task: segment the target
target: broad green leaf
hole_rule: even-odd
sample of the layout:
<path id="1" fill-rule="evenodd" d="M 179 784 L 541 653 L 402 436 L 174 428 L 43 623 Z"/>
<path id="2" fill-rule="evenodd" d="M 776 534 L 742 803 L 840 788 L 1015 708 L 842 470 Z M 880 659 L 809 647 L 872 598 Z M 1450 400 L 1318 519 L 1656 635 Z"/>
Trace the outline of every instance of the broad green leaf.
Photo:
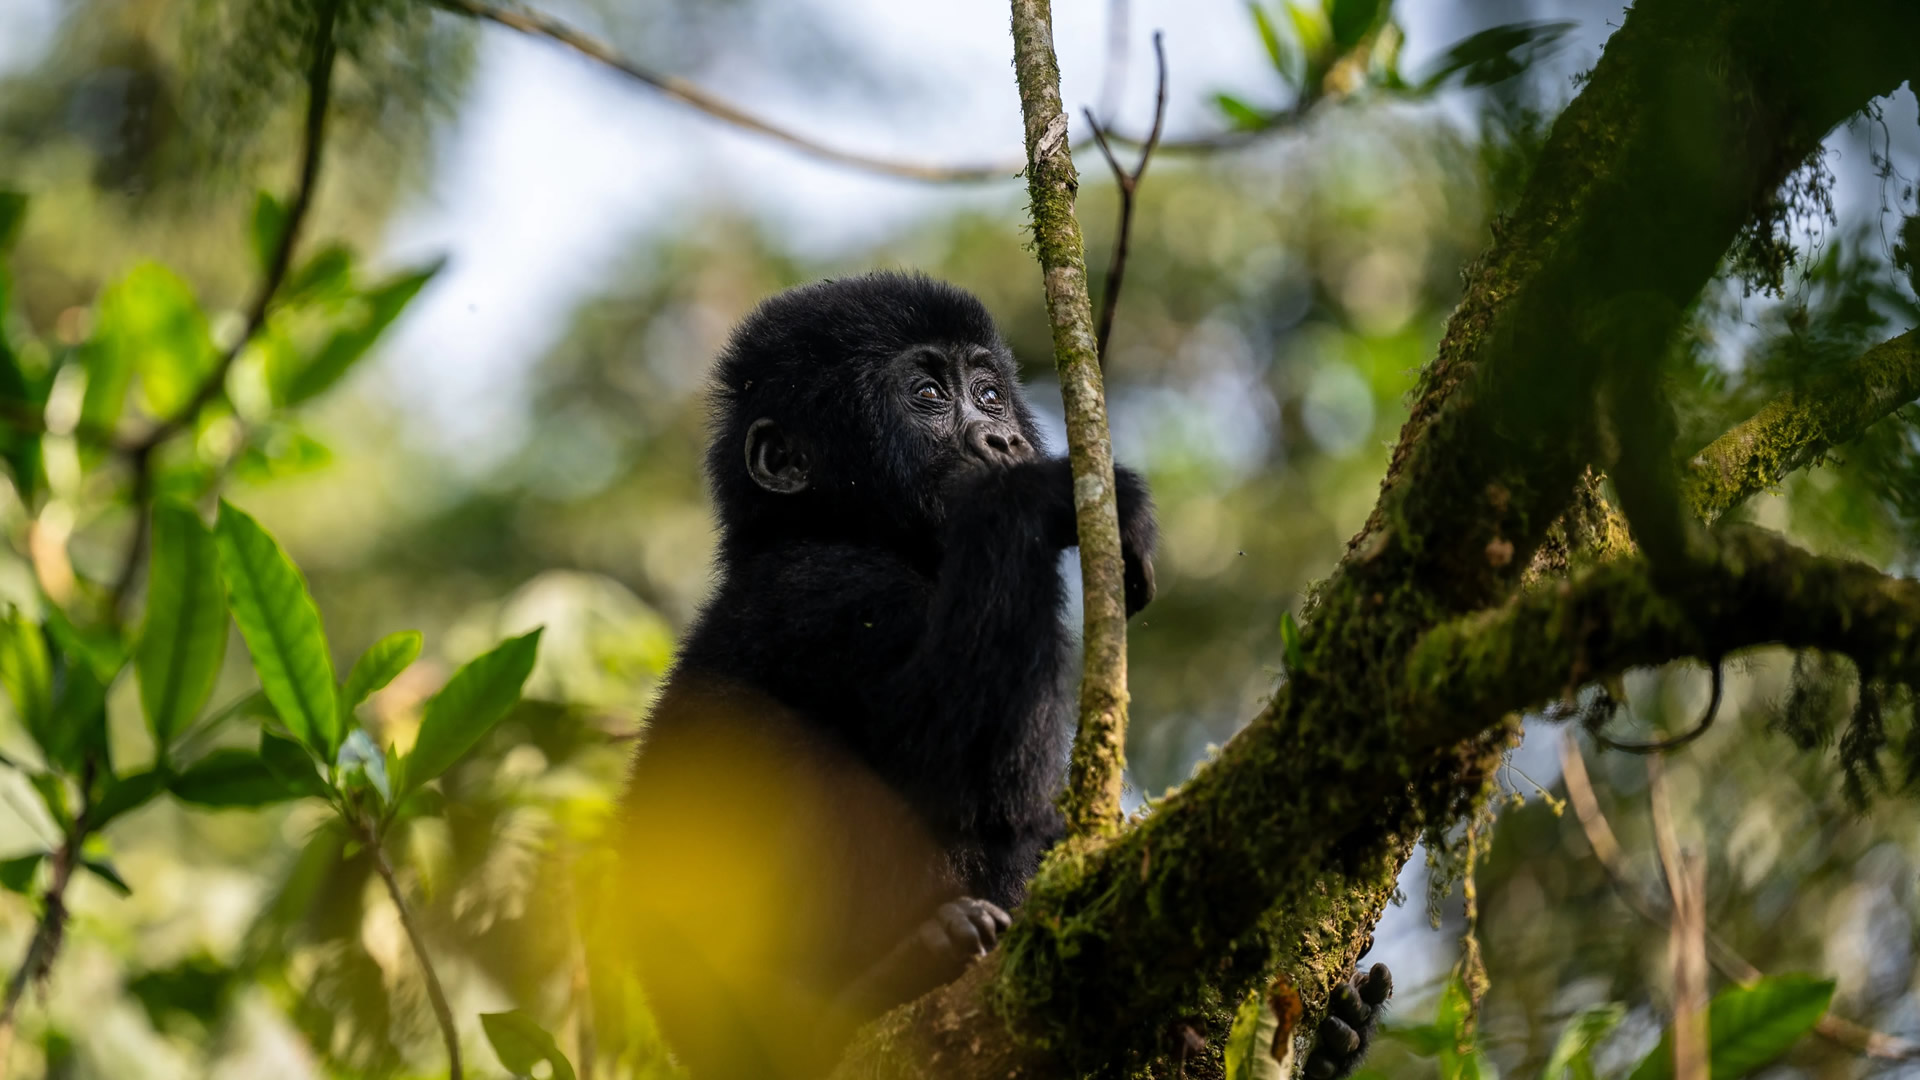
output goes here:
<path id="1" fill-rule="evenodd" d="M 576 1074 L 552 1036 L 521 1010 L 480 1015 L 480 1019 L 490 1044 L 504 1067 L 516 1076 L 530 1076 L 537 1065 L 544 1061 L 550 1064 L 550 1080 L 575 1080 Z"/>
<path id="2" fill-rule="evenodd" d="M 131 888 L 112 864 L 104 859 L 96 858 L 82 860 L 83 867 L 104 882 L 123 898 L 131 894 Z"/>
<path id="3" fill-rule="evenodd" d="M 0 257 L 9 253 L 16 242 L 22 230 L 29 200 L 25 194 L 13 191 L 0 190 Z"/>
<path id="4" fill-rule="evenodd" d="M 1379 18 L 1388 6 L 1381 0 L 1329 0 L 1328 11 L 1328 21 L 1336 48 L 1343 53 L 1352 48 L 1376 27 Z"/>
<path id="5" fill-rule="evenodd" d="M 1709 1007 L 1710 1074 L 1713 1080 L 1730 1080 L 1750 1074 L 1785 1053 L 1817 1024 L 1831 1003 L 1835 982 L 1807 976 L 1785 975 L 1766 978 L 1748 987 L 1733 987 L 1714 997 Z M 1629 1080 L 1670 1080 L 1673 1074 L 1672 1030 L 1666 1030 L 1658 1045 L 1634 1070 Z"/>
<path id="6" fill-rule="evenodd" d="M 437 262 L 423 269 L 405 274 L 363 293 L 357 319 L 336 331 L 309 363 L 291 378 L 285 392 L 285 404 L 294 405 L 310 399 L 330 388 L 358 361 L 444 264 Z"/>
<path id="7" fill-rule="evenodd" d="M 271 266 L 286 227 L 287 210 L 283 203 L 269 192 L 262 190 L 257 194 L 251 222 L 250 238 L 257 269 L 264 274 Z"/>
<path id="8" fill-rule="evenodd" d="M 0 861 L 0 887 L 19 894 L 25 895 L 30 892 L 36 871 L 47 853 L 43 851 L 32 853 L 14 858 Z"/>
<path id="9" fill-rule="evenodd" d="M 339 785 L 343 790 L 350 790 L 364 783 L 378 794 L 383 805 L 393 803 L 393 791 L 387 768 L 387 756 L 374 743 L 364 729 L 354 728 L 342 743 L 336 765 Z"/>
<path id="10" fill-rule="evenodd" d="M 417 741 L 405 760 L 406 784 L 411 789 L 436 778 L 462 756 L 501 719 L 518 698 L 535 661 L 541 630 L 507 641 L 461 668 L 425 705 Z"/>
<path id="11" fill-rule="evenodd" d="M 258 753 L 238 748 L 222 748 L 212 752 L 173 779 L 170 789 L 177 799 L 191 804 L 213 808 L 258 807 L 305 796 L 310 792 L 296 782 L 290 782 L 271 769 Z"/>
<path id="12" fill-rule="evenodd" d="M 118 420 L 128 383 L 136 372 L 140 377 L 145 405 L 156 416 L 171 416 L 185 407 L 218 362 L 206 318 L 186 281 L 158 263 L 144 263 L 108 289 L 100 301 L 95 329 L 86 353 L 88 379 L 82 406 L 82 421 L 106 429 Z"/>
<path id="13" fill-rule="evenodd" d="M 163 769 L 153 769 L 126 777 L 116 778 L 107 785 L 104 795 L 88 809 L 87 822 L 90 829 L 97 831 L 119 817 L 145 804 L 167 788 L 172 775 Z"/>
<path id="14" fill-rule="evenodd" d="M 1543 21 L 1506 24 L 1480 31 L 1454 44 L 1417 82 L 1418 90 L 1428 93 L 1455 79 L 1464 87 L 1492 86 L 1523 73 L 1528 67 L 1556 51 L 1562 40 L 1577 24 L 1569 21 Z"/>
<path id="15" fill-rule="evenodd" d="M 1263 130 L 1272 122 L 1270 117 L 1244 101 L 1227 93 L 1221 92 L 1214 95 L 1213 100 L 1215 105 L 1235 129 L 1251 131 Z"/>
<path id="16" fill-rule="evenodd" d="M 254 519 L 222 500 L 215 529 L 221 571 L 234 617 L 248 646 L 264 693 L 295 737 L 329 760 L 339 737 L 338 712 L 332 666 L 321 620 L 303 577 L 282 548 Z"/>
<path id="17" fill-rule="evenodd" d="M 422 635 L 417 631 L 400 631 L 386 636 L 369 647 L 355 663 L 341 692 L 342 708 L 350 711 L 366 700 L 369 696 L 387 685 L 418 658 L 422 647 Z"/>
<path id="18" fill-rule="evenodd" d="M 50 735 L 52 712 L 51 665 L 44 634 L 39 626 L 17 613 L 0 624 L 0 685 L 4 685 L 22 724 L 43 748 Z"/>
<path id="19" fill-rule="evenodd" d="M 218 551 L 213 536 L 192 508 L 178 503 L 163 502 L 154 506 L 147 611 L 136 659 L 142 706 L 162 757 L 173 737 L 197 716 L 211 692 L 226 648 L 227 612 L 218 570 Z"/>
<path id="20" fill-rule="evenodd" d="M 350 249 L 338 244 L 329 244 L 318 251 L 293 271 L 280 294 L 282 302 L 291 304 L 297 301 L 336 301 L 351 295 L 353 259 Z"/>
<path id="21" fill-rule="evenodd" d="M 127 661 L 127 648 L 115 630 L 102 627 L 83 627 L 73 622 L 59 606 L 49 605 L 45 610 L 45 628 L 54 648 L 67 657 L 85 663 L 101 682 L 111 684 Z"/>
<path id="22" fill-rule="evenodd" d="M 244 450 L 235 466 L 235 475 L 248 484 L 260 484 L 286 477 L 319 470 L 332 463 L 333 456 L 329 448 L 303 431 L 288 425 L 270 425 Z"/>
<path id="23" fill-rule="evenodd" d="M 72 826 L 73 819 L 66 786 L 59 776 L 50 772 L 41 772 L 29 776 L 29 782 L 41 799 L 44 806 L 63 832 Z"/>
<path id="24" fill-rule="evenodd" d="M 328 791 L 327 785 L 320 775 L 318 764 L 309 752 L 298 743 L 264 730 L 259 755 L 266 768 L 300 796 L 325 797 Z"/>
<path id="25" fill-rule="evenodd" d="M 1592 1056 L 1595 1047 L 1620 1024 L 1626 1013 L 1625 1005 L 1616 1002 L 1590 1008 L 1582 1011 L 1567 1021 L 1541 1075 L 1541 1080 L 1595 1080 Z"/>
<path id="26" fill-rule="evenodd" d="M 47 726 L 46 741 L 41 744 L 51 764 L 77 774 L 89 756 L 97 755 L 96 764 L 111 769 L 111 762 L 107 757 L 106 680 L 102 679 L 92 664 L 63 655 L 54 657 L 54 697 L 53 714 Z"/>

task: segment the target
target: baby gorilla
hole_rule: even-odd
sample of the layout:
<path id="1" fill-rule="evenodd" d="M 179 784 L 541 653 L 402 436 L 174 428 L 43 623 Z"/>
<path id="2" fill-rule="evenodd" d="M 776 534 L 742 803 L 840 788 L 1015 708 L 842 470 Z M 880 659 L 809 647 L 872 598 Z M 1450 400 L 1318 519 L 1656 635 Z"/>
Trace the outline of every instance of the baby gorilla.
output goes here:
<path id="1" fill-rule="evenodd" d="M 695 1076 L 805 1076 L 826 1071 L 856 1024 L 953 978 L 997 943 L 1043 854 L 1063 833 L 1056 809 L 1074 712 L 1059 554 L 1078 540 L 1067 461 L 1048 456 L 1009 352 L 983 306 L 966 292 L 921 276 L 881 273 L 794 288 L 765 302 L 738 327 L 718 363 L 707 470 L 720 525 L 716 581 L 655 704 L 623 805 L 621 913 L 654 1013 Z M 1116 476 L 1128 614 L 1152 600 L 1155 523 L 1144 481 L 1123 467 Z"/>

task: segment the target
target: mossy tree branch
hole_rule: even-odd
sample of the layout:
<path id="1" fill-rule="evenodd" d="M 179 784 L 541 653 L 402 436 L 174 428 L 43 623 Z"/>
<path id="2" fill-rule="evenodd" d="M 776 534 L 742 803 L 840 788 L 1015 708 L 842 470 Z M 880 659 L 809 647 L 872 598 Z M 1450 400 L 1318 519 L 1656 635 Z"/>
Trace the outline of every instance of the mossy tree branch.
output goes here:
<path id="1" fill-rule="evenodd" d="M 1789 473 L 1811 463 L 1828 450 L 1853 439 L 1898 407 L 1920 398 L 1920 330 L 1911 330 L 1871 349 L 1849 363 L 1771 401 L 1749 419 L 1718 438 L 1689 460 L 1682 491 L 1696 512 L 1710 523 L 1754 494 L 1780 482 Z"/>
<path id="2" fill-rule="evenodd" d="M 1598 453 L 1597 392 L 1626 351 L 1664 346 L 1736 234 L 1835 124 L 1905 79 L 1913 60 L 1901 42 L 1920 32 L 1920 9 L 1898 0 L 1640 0 L 1614 35 L 1582 91 L 1555 123 L 1522 202 L 1479 264 L 1420 385 L 1373 515 L 1312 603 L 1296 665 L 1271 703 L 1188 785 L 1101 847 L 1070 846 L 1051 857 L 1000 949 L 959 983 L 893 1014 L 868 1031 L 845 1064 L 845 1076 L 1060 1076 L 1138 1061 L 1161 1051 L 1171 1024 L 1232 1002 L 1274 971 L 1287 971 L 1312 1007 L 1357 958 L 1416 833 L 1448 827 L 1477 802 L 1510 728 L 1500 701 L 1410 694 L 1410 656 L 1437 646 L 1433 629 L 1507 602 Z M 1885 585 L 1781 549 L 1776 570 L 1746 566 L 1725 584 L 1740 598 L 1756 573 L 1782 574 L 1770 594 L 1781 604 L 1845 584 L 1886 606 L 1879 622 L 1853 624 L 1829 609 L 1833 633 L 1879 634 L 1902 627 Z M 1694 623 L 1671 623 L 1668 658 L 1697 654 Z M 1441 653 L 1435 672 L 1459 655 L 1482 666 L 1488 686 L 1514 680 L 1487 656 Z M 1679 617 L 1673 601 L 1650 597 L 1640 611 L 1655 629 Z M 1071 187 L 1045 187 L 1035 172 L 1036 221 Z M 1572 653 L 1562 651 L 1554 682 L 1543 675 L 1529 693 L 1550 693 L 1564 682 Z M 1029 150 L 1049 137 L 1047 119 L 1028 113 Z M 1633 334 L 1617 335 L 1622 310 L 1633 311 Z M 1645 577 L 1623 576 L 1621 589 L 1644 588 Z"/>
<path id="3" fill-rule="evenodd" d="M 1081 837 L 1108 832 L 1119 823 L 1128 697 L 1126 686 L 1126 614 L 1115 483 L 1103 383 L 1084 258 L 1084 245 L 1074 208 L 1078 180 L 1068 141 L 1068 118 L 1060 99 L 1058 66 L 1053 47 L 1049 0 L 1012 0 L 1012 24 L 1015 66 L 1024 116 L 1028 183 L 1036 253 L 1041 265 L 1069 443 L 1083 585 L 1084 660 L 1079 699 L 1079 720 L 1063 807 L 1070 832 Z"/>

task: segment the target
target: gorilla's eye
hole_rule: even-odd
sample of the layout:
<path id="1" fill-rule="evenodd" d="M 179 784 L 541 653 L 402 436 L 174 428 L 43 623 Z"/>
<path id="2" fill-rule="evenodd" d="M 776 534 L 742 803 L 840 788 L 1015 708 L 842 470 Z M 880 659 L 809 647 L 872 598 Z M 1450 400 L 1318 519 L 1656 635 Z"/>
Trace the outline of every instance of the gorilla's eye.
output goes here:
<path id="1" fill-rule="evenodd" d="M 997 386 L 989 384 L 977 390 L 977 398 L 981 405 L 991 408 L 1000 406 L 1002 399 L 1002 393 Z"/>
<path id="2" fill-rule="evenodd" d="M 919 386 L 915 392 L 915 396 L 921 400 L 932 401 L 942 400 L 943 396 L 941 389 L 936 383 L 929 381 Z"/>

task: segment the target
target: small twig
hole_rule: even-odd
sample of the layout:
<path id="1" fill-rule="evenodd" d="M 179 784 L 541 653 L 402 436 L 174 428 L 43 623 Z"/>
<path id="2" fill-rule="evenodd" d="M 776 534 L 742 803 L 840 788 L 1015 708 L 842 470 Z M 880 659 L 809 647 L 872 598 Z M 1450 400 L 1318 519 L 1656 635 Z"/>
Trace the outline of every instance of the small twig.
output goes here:
<path id="1" fill-rule="evenodd" d="M 1709 663 L 1711 678 L 1710 699 L 1705 712 L 1696 726 L 1682 734 L 1667 739 L 1644 742 L 1625 742 L 1612 739 L 1595 730 L 1590 733 L 1597 744 L 1606 749 L 1641 755 L 1657 755 L 1666 753 L 1691 743 L 1706 733 L 1715 721 L 1722 702 L 1724 675 L 1721 661 L 1716 657 Z"/>
<path id="2" fill-rule="evenodd" d="M 957 183 L 1012 179 L 1020 173 L 1024 163 L 1016 161 L 964 166 L 943 166 L 901 161 L 836 148 L 778 126 L 722 100 L 687 79 L 650 72 L 618 53 L 612 46 L 550 16 L 473 0 L 432 0 L 439 6 L 453 13 L 492 22 L 528 35 L 545 38 L 571 49 L 708 116 L 774 140 L 819 159 L 885 175 L 930 182 Z"/>
<path id="3" fill-rule="evenodd" d="M 78 842 L 70 837 L 53 852 L 51 879 L 43 896 L 43 911 L 21 961 L 7 982 L 4 999 L 0 1004 L 0 1080 L 6 1076 L 18 1007 L 28 986 L 48 973 L 60 948 L 67 919 L 64 897 L 77 861 Z"/>
<path id="4" fill-rule="evenodd" d="M 1097 143 L 1116 179 L 1120 202 L 1120 213 L 1115 242 L 1105 282 L 1103 305 L 1096 338 L 1097 354 L 1103 370 L 1129 250 L 1130 233 L 1137 189 L 1161 137 L 1167 104 L 1167 71 L 1162 34 L 1156 31 L 1153 37 L 1158 79 L 1154 121 L 1135 168 L 1130 172 L 1123 168 L 1116 159 L 1098 120 L 1090 109 L 1084 111 Z"/>
<path id="5" fill-rule="evenodd" d="M 1608 879 L 1627 906 L 1645 921 L 1658 925 L 1669 921 L 1631 880 L 1620 844 L 1601 810 L 1573 732 L 1568 732 L 1561 745 L 1561 762 L 1568 795 L 1580 827 Z M 1834 1044 L 1877 1059 L 1891 1061 L 1920 1060 L 1920 1043 L 1879 1032 L 1829 1012 L 1816 1024 L 1816 1032 Z M 1723 976 L 1746 987 L 1764 978 L 1764 974 L 1708 928 L 1705 933 L 1709 961 Z"/>
<path id="6" fill-rule="evenodd" d="M 266 324 L 273 301 L 289 273 L 300 230 L 313 202 L 323 154 L 325 130 L 336 52 L 334 33 L 339 0 L 319 6 L 313 52 L 307 76 L 308 96 L 299 178 L 266 272 L 251 301 L 241 335 L 220 358 L 183 407 L 161 421 L 140 438 L 121 446 L 133 472 L 132 493 L 137 519 L 112 591 L 110 612 L 118 616 L 130 594 L 146 545 L 145 517 L 152 494 L 152 458 L 160 445 L 192 424 L 205 407 L 221 396 L 233 365 Z"/>
<path id="7" fill-rule="evenodd" d="M 1705 864 L 1698 854 L 1683 850 L 1679 844 L 1660 759 L 1652 756 L 1646 763 L 1651 811 L 1657 848 L 1668 884 L 1672 915 L 1669 925 L 1670 962 L 1672 967 L 1674 1080 L 1707 1080 L 1710 1047 L 1705 1004 L 1707 999 L 1704 884 Z"/>
<path id="8" fill-rule="evenodd" d="M 400 889 L 394 870 L 384 854 L 378 835 L 371 828 L 362 826 L 362 837 L 398 914 L 413 951 L 422 969 L 430 1003 L 441 1031 L 449 1060 L 449 1080 L 462 1080 L 463 1075 L 457 1029 L 451 1008 L 423 937 Z"/>

